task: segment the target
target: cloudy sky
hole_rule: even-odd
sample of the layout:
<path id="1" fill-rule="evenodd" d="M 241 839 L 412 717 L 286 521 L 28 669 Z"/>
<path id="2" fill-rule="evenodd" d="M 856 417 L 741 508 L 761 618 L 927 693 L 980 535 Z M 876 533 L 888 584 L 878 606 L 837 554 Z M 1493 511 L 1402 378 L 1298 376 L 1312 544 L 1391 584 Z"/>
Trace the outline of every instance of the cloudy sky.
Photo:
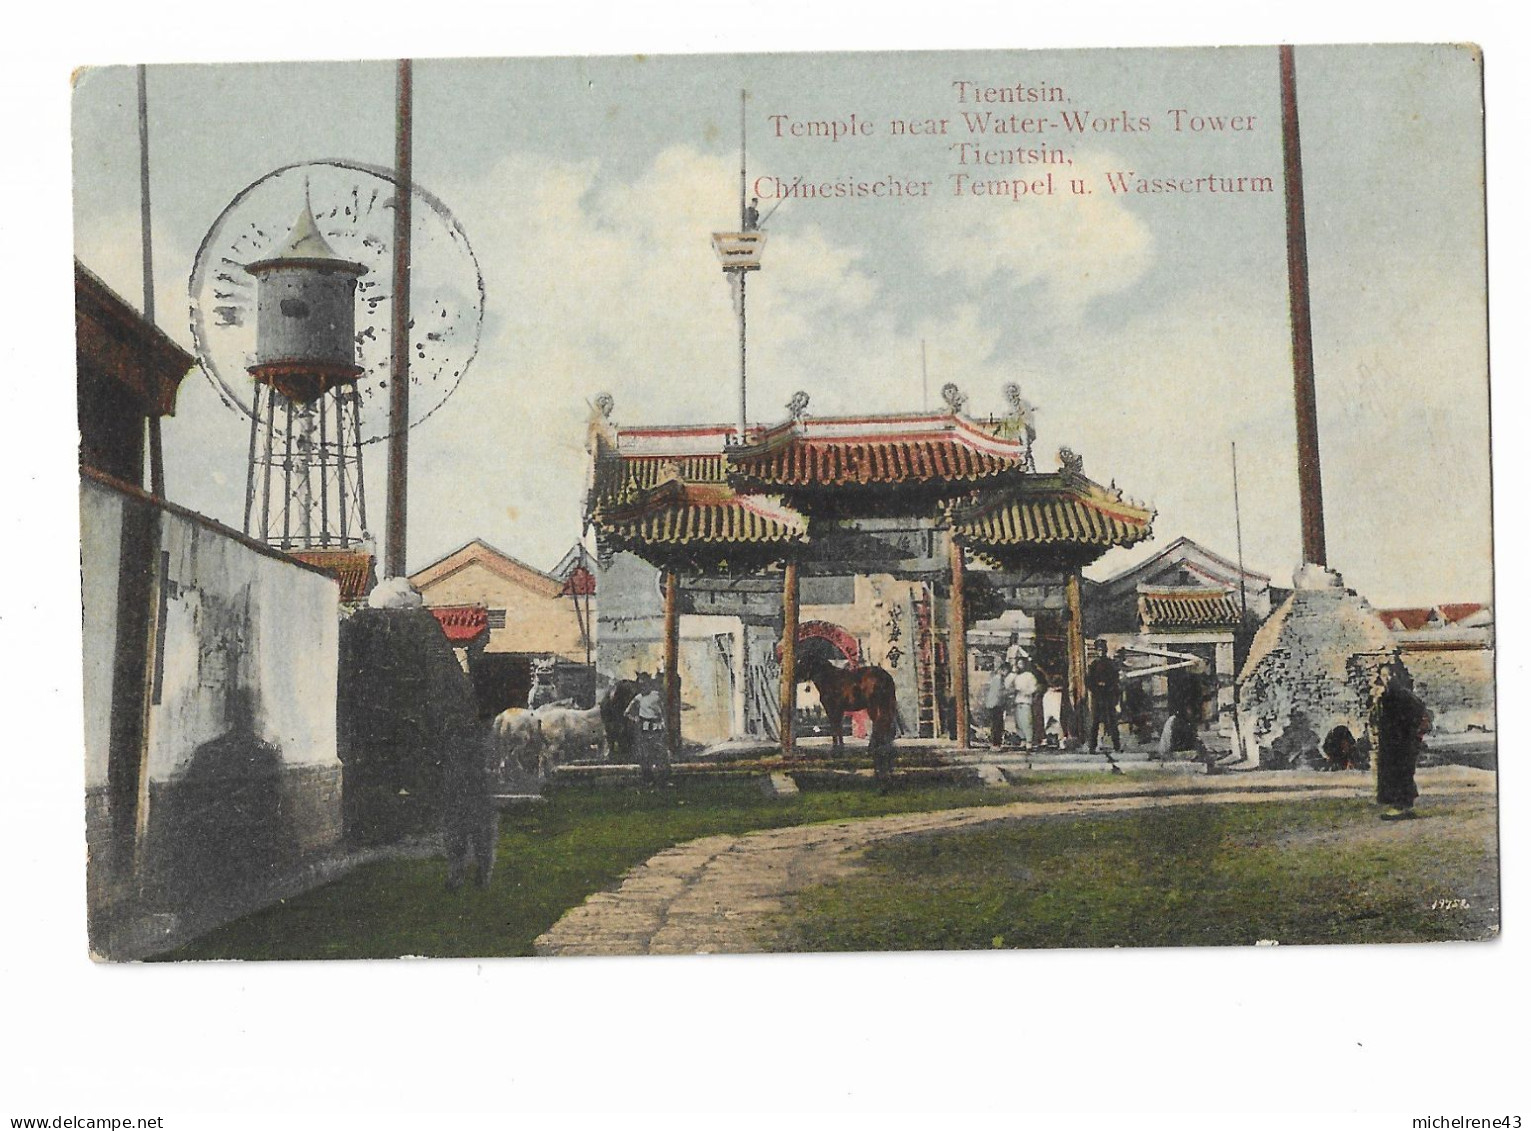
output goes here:
<path id="1" fill-rule="evenodd" d="M 1246 561 L 1286 585 L 1300 551 L 1288 333 L 1276 49 L 1228 49 L 661 57 L 417 62 L 415 76 L 415 178 L 449 206 L 474 246 L 488 294 L 482 350 L 455 396 L 411 436 L 410 569 L 417 569 L 475 536 L 546 568 L 578 537 L 587 401 L 610 391 L 619 423 L 730 421 L 736 406 L 735 320 L 708 234 L 737 224 L 739 89 L 748 88 L 749 178 L 930 182 L 924 199 L 787 200 L 769 219 L 765 270 L 750 280 L 751 418 L 774 422 L 799 388 L 818 414 L 919 409 L 925 343 L 929 395 L 954 380 L 980 415 L 1002 408 L 1001 386 L 1014 379 L 1037 407 L 1041 468 L 1065 445 L 1083 454 L 1088 474 L 1158 508 L 1154 542 L 1107 558 L 1091 572 L 1103 577 L 1184 534 L 1231 556 L 1235 539 L 1229 444 L 1237 442 Z M 1351 584 L 1378 605 L 1488 599 L 1491 585 L 1480 71 L 1467 49 L 1338 47 L 1297 50 L 1329 558 Z M 200 240 L 236 193 L 280 165 L 323 158 L 387 164 L 393 159 L 391 63 L 151 67 L 149 79 L 157 303 L 164 328 L 188 346 L 187 281 Z M 74 92 L 76 254 L 132 302 L 139 297 L 137 159 L 132 70 L 85 71 Z M 235 525 L 242 515 L 247 426 L 193 373 L 164 434 L 171 497 Z M 1106 172 L 1153 178 L 1270 177 L 1275 192 L 1113 194 Z M 952 146 L 975 139 L 987 148 L 1059 149 L 1068 165 L 961 167 Z M 1060 88 L 1063 101 L 1029 105 L 957 103 L 956 80 L 983 86 Z M 1055 196 L 955 196 L 957 172 L 987 180 L 1054 176 Z M 972 136 L 960 113 L 986 110 L 1049 121 L 1039 134 Z M 791 123 L 850 121 L 873 127 L 855 137 L 792 136 Z M 1172 112 L 1246 119 L 1241 131 L 1175 130 Z M 947 121 L 946 136 L 893 136 L 892 120 Z M 382 530 L 381 450 L 368 468 L 372 527 Z M 1065 113 L 1103 120 L 1080 136 L 1061 125 Z"/>

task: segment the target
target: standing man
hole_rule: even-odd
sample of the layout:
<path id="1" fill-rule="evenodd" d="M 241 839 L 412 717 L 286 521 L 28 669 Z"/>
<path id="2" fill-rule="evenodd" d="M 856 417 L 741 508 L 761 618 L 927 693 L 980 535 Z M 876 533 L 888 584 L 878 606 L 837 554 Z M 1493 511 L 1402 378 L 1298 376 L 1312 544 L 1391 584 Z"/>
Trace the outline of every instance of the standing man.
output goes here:
<path id="1" fill-rule="evenodd" d="M 1042 695 L 1042 711 L 1043 721 L 1042 738 L 1045 745 L 1053 749 L 1062 749 L 1064 741 L 1063 716 L 1064 698 L 1062 678 L 1048 676 L 1046 682 L 1046 688 Z"/>
<path id="2" fill-rule="evenodd" d="M 665 741 L 662 680 L 647 672 L 639 674 L 638 681 L 639 692 L 628 705 L 624 715 L 634 724 L 636 752 L 644 784 L 650 784 L 655 780 L 657 768 L 661 776 L 668 777 L 669 770 L 667 745 Z"/>
<path id="3" fill-rule="evenodd" d="M 1121 752 L 1118 715 L 1121 696 L 1120 672 L 1114 660 L 1107 655 L 1105 639 L 1097 639 L 1092 646 L 1092 659 L 1086 671 L 1085 680 L 1089 723 L 1089 750 L 1092 755 L 1097 752 L 1101 730 L 1108 727 L 1113 749 L 1117 753 Z M 1121 773 L 1114 758 L 1107 753 L 1113 772 Z"/>
<path id="4" fill-rule="evenodd" d="M 985 687 L 983 704 L 989 718 L 991 749 L 1002 750 L 1005 734 L 1005 710 L 1007 699 L 1006 678 L 1003 666 L 996 663 Z"/>
<path id="5" fill-rule="evenodd" d="M 1021 646 L 1019 633 L 1012 633 L 1005 655 L 1005 664 L 1012 673 L 1019 671 L 1022 666 L 1029 662 L 1029 657 L 1026 650 Z"/>
<path id="6" fill-rule="evenodd" d="M 1006 682 L 1011 696 L 1016 730 L 1025 749 L 1032 749 L 1035 745 L 1035 731 L 1034 714 L 1035 700 L 1041 685 L 1029 663 L 1022 661 Z"/>
<path id="7" fill-rule="evenodd" d="M 1377 800 L 1384 808 L 1380 815 L 1385 821 L 1414 817 L 1413 807 L 1418 791 L 1415 781 L 1415 772 L 1423 736 L 1431 727 L 1430 715 L 1422 701 L 1414 694 L 1411 676 L 1402 662 L 1396 660 L 1382 673 L 1387 682 L 1373 710 L 1377 734 Z"/>

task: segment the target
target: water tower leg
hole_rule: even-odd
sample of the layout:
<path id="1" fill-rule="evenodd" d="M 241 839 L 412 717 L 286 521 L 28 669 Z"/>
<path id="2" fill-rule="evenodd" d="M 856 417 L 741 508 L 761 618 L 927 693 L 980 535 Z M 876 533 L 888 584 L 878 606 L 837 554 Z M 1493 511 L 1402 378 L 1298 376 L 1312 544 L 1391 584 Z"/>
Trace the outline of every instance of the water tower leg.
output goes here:
<path id="1" fill-rule="evenodd" d="M 271 502 L 271 482 L 273 454 L 275 411 L 275 398 L 273 392 L 269 387 L 266 391 L 266 417 L 265 430 L 261 540 L 269 543 L 270 537 Z"/>
<path id="2" fill-rule="evenodd" d="M 338 523 L 340 542 L 343 547 L 349 544 L 348 525 L 350 501 L 347 489 L 346 469 L 347 457 L 344 407 L 346 398 L 346 392 L 343 387 L 335 391 L 335 447 L 337 466 L 337 507 L 339 519 Z"/>
<path id="3" fill-rule="evenodd" d="M 328 547 L 330 543 L 329 500 L 329 464 L 330 436 L 325 403 L 330 399 L 331 392 L 327 389 L 318 399 L 317 408 L 319 420 L 318 438 L 319 490 L 320 527 L 319 540 L 321 546 Z"/>
<path id="4" fill-rule="evenodd" d="M 261 384 L 257 382 L 253 387 L 253 396 L 248 454 L 248 464 L 243 526 L 243 531 L 247 536 L 252 534 L 252 522 L 256 485 L 256 460 L 259 425 Z"/>

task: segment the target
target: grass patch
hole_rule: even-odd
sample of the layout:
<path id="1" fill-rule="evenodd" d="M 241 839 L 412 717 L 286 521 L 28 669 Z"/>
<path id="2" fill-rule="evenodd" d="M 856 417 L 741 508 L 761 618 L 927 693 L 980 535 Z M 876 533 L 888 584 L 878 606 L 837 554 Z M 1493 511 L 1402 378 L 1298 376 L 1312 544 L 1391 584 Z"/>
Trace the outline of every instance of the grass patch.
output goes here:
<path id="1" fill-rule="evenodd" d="M 1415 821 L 1383 825 L 1367 800 L 1327 799 L 1310 801 L 1191 805 L 1088 818 L 1040 820 L 887 841 L 870 848 L 858 875 L 803 893 L 773 949 L 835 951 L 1206 945 L 1248 945 L 1265 938 L 1286 944 L 1404 942 L 1485 937 L 1498 929 L 1497 859 L 1491 801 L 1440 802 Z M 1466 900 L 1467 907 L 1431 907 L 1436 900 Z"/>
<path id="2" fill-rule="evenodd" d="M 667 789 L 586 784 L 557 790 L 540 806 L 507 814 L 502 821 L 498 861 L 492 884 L 482 891 L 469 885 L 453 896 L 444 889 L 445 865 L 442 859 L 387 861 L 360 867 L 334 882 L 224 926 L 165 957 L 169 959 L 345 959 L 401 956 L 482 957 L 531 954 L 535 938 L 590 894 L 613 886 L 625 871 L 663 849 L 702 836 L 866 816 L 1008 802 L 1026 798 L 1025 791 L 901 784 L 886 795 L 867 790 L 808 792 L 785 798 L 767 798 L 758 780 L 690 781 L 680 777 Z"/>

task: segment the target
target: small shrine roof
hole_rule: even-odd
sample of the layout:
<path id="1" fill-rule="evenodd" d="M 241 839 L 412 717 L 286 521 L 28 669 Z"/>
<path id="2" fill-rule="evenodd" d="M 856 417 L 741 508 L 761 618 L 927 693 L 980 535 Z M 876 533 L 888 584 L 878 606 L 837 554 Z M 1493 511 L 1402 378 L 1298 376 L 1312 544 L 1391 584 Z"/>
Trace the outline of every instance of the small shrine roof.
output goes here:
<path id="1" fill-rule="evenodd" d="M 307 548 L 287 550 L 289 556 L 323 570 L 336 578 L 340 586 L 340 600 L 345 603 L 364 601 L 375 582 L 373 555 L 364 550 L 341 548 Z"/>
<path id="2" fill-rule="evenodd" d="M 429 611 L 439 622 L 448 640 L 455 645 L 463 645 L 471 642 L 488 631 L 488 611 L 485 605 L 461 605 L 429 607 Z"/>
<path id="3" fill-rule="evenodd" d="M 1145 628 L 1193 629 L 1198 628 L 1225 628 L 1240 623 L 1239 607 L 1231 592 L 1218 588 L 1172 587 L 1142 587 L 1139 592 L 1140 617 Z"/>

